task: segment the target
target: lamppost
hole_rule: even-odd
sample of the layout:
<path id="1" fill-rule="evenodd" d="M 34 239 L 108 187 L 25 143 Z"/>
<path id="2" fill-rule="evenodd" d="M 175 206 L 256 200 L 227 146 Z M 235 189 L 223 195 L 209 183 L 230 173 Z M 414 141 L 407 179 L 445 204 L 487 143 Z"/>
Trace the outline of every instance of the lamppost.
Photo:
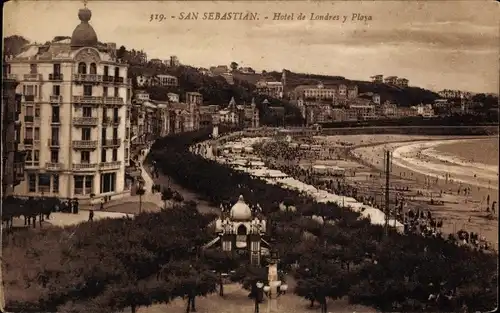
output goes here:
<path id="1" fill-rule="evenodd" d="M 264 294 L 266 295 L 269 301 L 268 302 L 268 308 L 267 312 L 269 313 L 274 312 L 278 312 L 277 301 L 277 300 L 281 295 L 285 294 L 288 288 L 288 286 L 287 285 L 282 283 L 282 282 L 278 280 L 276 281 L 271 281 L 268 283 L 270 284 L 263 287 Z"/>

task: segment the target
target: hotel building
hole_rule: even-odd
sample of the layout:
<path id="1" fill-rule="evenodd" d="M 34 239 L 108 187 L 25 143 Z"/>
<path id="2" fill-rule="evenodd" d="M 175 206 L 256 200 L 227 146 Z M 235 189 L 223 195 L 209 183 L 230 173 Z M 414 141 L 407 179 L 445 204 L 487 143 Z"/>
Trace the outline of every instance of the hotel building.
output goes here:
<path id="1" fill-rule="evenodd" d="M 131 100 L 131 84 L 127 76 L 128 66 L 116 58 L 116 45 L 99 43 L 94 29 L 89 23 L 91 11 L 86 8 L 79 10 L 78 15 L 81 22 L 74 30 L 71 39 L 26 47 L 24 52 L 7 60 L 8 74 L 19 82 L 17 92 L 22 94 L 21 105 L 22 126 L 20 132 L 21 139 L 20 148 L 26 151 L 25 164 L 25 180 L 15 188 L 14 193 L 20 195 L 39 195 L 86 199 L 94 197 L 116 198 L 128 193 L 125 186 L 125 168 L 129 163 L 129 108 Z"/>

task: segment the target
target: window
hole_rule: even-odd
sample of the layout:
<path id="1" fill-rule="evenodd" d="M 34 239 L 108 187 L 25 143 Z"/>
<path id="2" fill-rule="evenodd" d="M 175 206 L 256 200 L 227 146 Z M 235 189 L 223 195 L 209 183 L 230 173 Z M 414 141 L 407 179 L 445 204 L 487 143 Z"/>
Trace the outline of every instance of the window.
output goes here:
<path id="1" fill-rule="evenodd" d="M 53 175 L 52 176 L 52 193 L 58 194 L 59 192 L 59 175 L 55 174 Z"/>
<path id="2" fill-rule="evenodd" d="M 58 163 L 59 161 L 59 151 L 57 150 L 51 150 L 51 156 L 50 154 L 51 163 Z"/>
<path id="3" fill-rule="evenodd" d="M 130 137 L 130 129 L 128 126 L 126 129 L 126 139 L 129 139 Z"/>
<path id="4" fill-rule="evenodd" d="M 46 192 L 50 192 L 51 179 L 51 175 L 47 174 L 38 174 L 38 191 L 43 193 Z"/>
<path id="5" fill-rule="evenodd" d="M 84 96 L 92 96 L 92 85 L 85 85 L 83 86 L 84 90 Z"/>
<path id="6" fill-rule="evenodd" d="M 93 181 L 94 177 L 92 176 L 87 175 L 86 177 L 85 175 L 85 194 L 90 194 L 92 193 L 93 185 Z"/>
<path id="7" fill-rule="evenodd" d="M 119 67 L 115 67 L 114 72 L 114 76 L 117 77 L 118 77 L 120 73 L 119 72 Z"/>
<path id="8" fill-rule="evenodd" d="M 118 156 L 117 149 L 113 149 L 112 152 L 112 161 L 116 161 L 118 160 Z"/>
<path id="9" fill-rule="evenodd" d="M 108 95 L 108 87 L 103 87 L 103 97 L 107 97 Z"/>
<path id="10" fill-rule="evenodd" d="M 53 85 L 53 95 L 60 95 L 60 85 Z"/>
<path id="11" fill-rule="evenodd" d="M 127 109 L 126 114 L 126 118 L 129 119 L 130 117 L 130 110 Z"/>
<path id="12" fill-rule="evenodd" d="M 51 130 L 51 136 L 52 140 L 58 142 L 59 138 L 59 128 L 57 127 L 52 127 Z"/>
<path id="13" fill-rule="evenodd" d="M 36 107 L 34 111 L 35 113 L 35 117 L 40 117 L 40 108 L 38 107 Z"/>
<path id="14" fill-rule="evenodd" d="M 82 128 L 82 139 L 80 140 L 91 140 L 91 129 L 89 128 Z"/>
<path id="15" fill-rule="evenodd" d="M 101 162 L 104 162 L 102 163 L 106 162 L 107 159 L 106 154 L 106 149 L 102 149 L 101 152 Z"/>
<path id="16" fill-rule="evenodd" d="M 103 120 L 107 118 L 107 108 L 103 108 L 102 110 Z"/>
<path id="17" fill-rule="evenodd" d="M 125 150 L 125 155 L 124 158 L 126 162 L 129 158 L 129 150 L 127 147 Z"/>
<path id="18" fill-rule="evenodd" d="M 26 106 L 25 109 L 25 116 L 34 116 L 34 107 L 32 106 Z"/>
<path id="19" fill-rule="evenodd" d="M 114 140 L 118 139 L 118 128 L 113 128 L 113 138 Z"/>
<path id="20" fill-rule="evenodd" d="M 86 64 L 84 62 L 80 62 L 78 65 L 78 74 L 85 74 L 87 73 Z"/>
<path id="21" fill-rule="evenodd" d="M 92 108 L 90 107 L 82 107 L 83 115 L 83 117 L 92 117 Z"/>
<path id="22" fill-rule="evenodd" d="M 23 94 L 26 96 L 36 96 L 37 94 L 37 90 L 38 90 L 37 86 L 31 85 L 24 85 L 23 88 Z"/>
<path id="23" fill-rule="evenodd" d="M 90 163 L 90 151 L 81 151 L 81 162 L 79 163 Z"/>
<path id="24" fill-rule="evenodd" d="M 79 176 L 74 176 L 74 194 L 83 194 L 84 180 L 84 176 L 81 176 L 77 175 Z"/>
<path id="25" fill-rule="evenodd" d="M 29 188 L 28 192 L 36 192 L 36 175 L 34 174 L 28 174 Z"/>
<path id="26" fill-rule="evenodd" d="M 56 63 L 57 64 L 53 64 L 53 73 L 57 75 L 61 73 L 61 65 Z"/>
<path id="27" fill-rule="evenodd" d="M 106 140 L 107 134 L 107 128 L 105 127 L 103 127 L 101 131 L 101 138 L 103 142 Z"/>
<path id="28" fill-rule="evenodd" d="M 36 74 L 38 73 L 37 68 L 38 70 L 37 64 L 30 64 L 30 74 Z"/>
<path id="29" fill-rule="evenodd" d="M 104 66 L 104 74 L 102 75 L 106 76 L 109 76 L 109 67 L 108 66 Z"/>
<path id="30" fill-rule="evenodd" d="M 31 127 L 26 127 L 25 130 L 25 134 L 24 138 L 27 139 L 33 139 L 33 128 Z"/>
<path id="31" fill-rule="evenodd" d="M 34 140 L 40 140 L 40 129 L 39 127 L 35 127 L 34 130 Z"/>
<path id="32" fill-rule="evenodd" d="M 97 68 L 95 63 L 91 63 L 90 66 L 90 74 L 96 74 L 97 72 Z"/>
<path id="33" fill-rule="evenodd" d="M 120 88 L 116 87 L 114 89 L 114 97 L 119 97 L 119 89 Z"/>
<path id="34" fill-rule="evenodd" d="M 113 192 L 115 191 L 116 173 L 105 173 L 100 175 L 100 192 L 102 193 Z"/>
<path id="35" fill-rule="evenodd" d="M 130 99 L 131 97 L 131 94 L 130 89 L 127 89 L 126 98 L 127 103 Z"/>

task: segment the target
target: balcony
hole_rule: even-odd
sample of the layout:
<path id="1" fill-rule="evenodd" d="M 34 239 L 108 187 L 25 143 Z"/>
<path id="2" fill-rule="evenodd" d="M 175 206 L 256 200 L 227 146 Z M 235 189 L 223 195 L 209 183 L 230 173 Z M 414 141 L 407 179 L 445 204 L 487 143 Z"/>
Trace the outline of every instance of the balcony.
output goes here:
<path id="1" fill-rule="evenodd" d="M 125 80 L 124 77 L 116 77 L 115 75 L 114 79 L 116 83 L 118 83 L 123 84 Z"/>
<path id="2" fill-rule="evenodd" d="M 105 147 L 119 147 L 121 144 L 121 139 L 107 139 L 109 140 L 104 140 L 102 144 L 104 148 Z"/>
<path id="3" fill-rule="evenodd" d="M 51 73 L 53 74 L 49 74 L 49 81 L 63 81 L 63 74 L 59 73 Z"/>
<path id="4" fill-rule="evenodd" d="M 24 165 L 24 169 L 27 170 L 34 170 L 39 169 L 39 161 L 26 161 Z"/>
<path id="5" fill-rule="evenodd" d="M 119 117 L 114 117 L 112 118 L 108 117 L 104 117 L 103 120 L 103 125 L 119 125 L 121 122 L 121 118 Z"/>
<path id="6" fill-rule="evenodd" d="M 33 95 L 25 95 L 24 98 L 24 102 L 35 102 L 35 96 Z"/>
<path id="7" fill-rule="evenodd" d="M 42 81 L 42 74 L 34 73 L 30 73 L 32 74 L 24 74 L 24 76 L 23 76 L 25 81 Z"/>
<path id="8" fill-rule="evenodd" d="M 82 104 L 99 105 L 103 103 L 103 97 L 91 96 L 73 96 L 73 102 L 76 104 Z"/>
<path id="9" fill-rule="evenodd" d="M 33 123 L 34 121 L 34 116 L 33 116 L 27 115 L 29 116 L 24 116 L 24 121 L 29 123 Z"/>
<path id="10" fill-rule="evenodd" d="M 82 163 L 78 164 L 73 164 L 72 166 L 72 170 L 75 171 L 92 171 L 97 170 L 98 166 L 98 164 L 96 163 Z"/>
<path id="11" fill-rule="evenodd" d="M 72 142 L 74 150 L 75 149 L 96 149 L 98 145 L 98 141 L 96 140 L 75 140 Z"/>
<path id="12" fill-rule="evenodd" d="M 50 98 L 50 102 L 51 104 L 58 103 L 62 103 L 62 96 L 60 95 L 51 95 Z"/>
<path id="13" fill-rule="evenodd" d="M 121 165 L 121 161 L 114 161 L 110 162 L 101 162 L 99 165 L 100 169 L 102 170 L 119 169 Z"/>
<path id="14" fill-rule="evenodd" d="M 73 125 L 76 126 L 97 126 L 98 124 L 98 118 L 96 117 L 74 117 L 73 120 Z"/>
<path id="15" fill-rule="evenodd" d="M 60 141 L 57 139 L 48 139 L 48 146 L 51 148 L 55 148 L 60 147 Z"/>
<path id="16" fill-rule="evenodd" d="M 33 145 L 33 139 L 24 139 L 23 142 L 23 144 L 29 146 Z"/>
<path id="17" fill-rule="evenodd" d="M 102 83 L 103 81 L 103 75 L 93 74 L 73 74 L 73 81 L 77 82 L 94 83 Z"/>
<path id="18" fill-rule="evenodd" d="M 103 82 L 108 83 L 114 83 L 114 81 L 115 81 L 113 76 L 112 76 L 107 75 L 103 76 Z"/>
<path id="19" fill-rule="evenodd" d="M 8 73 L 10 74 L 4 74 L 3 77 L 5 80 L 17 80 L 17 76 L 16 74 L 12 74 Z"/>
<path id="20" fill-rule="evenodd" d="M 61 163 L 47 162 L 45 166 L 45 169 L 48 171 L 59 171 L 63 169 L 63 164 Z"/>
<path id="21" fill-rule="evenodd" d="M 51 117 L 51 124 L 60 124 L 61 122 L 60 117 L 59 115 L 55 115 Z"/>
<path id="22" fill-rule="evenodd" d="M 124 105 L 124 99 L 120 97 L 104 97 L 104 104 L 107 105 L 111 105 L 115 106 L 117 105 L 119 106 Z"/>

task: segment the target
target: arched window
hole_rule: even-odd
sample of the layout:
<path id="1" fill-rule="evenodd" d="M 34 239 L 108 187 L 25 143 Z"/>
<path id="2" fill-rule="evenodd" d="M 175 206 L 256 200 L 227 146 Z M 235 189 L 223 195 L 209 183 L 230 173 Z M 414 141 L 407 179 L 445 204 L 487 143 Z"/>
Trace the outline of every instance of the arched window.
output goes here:
<path id="1" fill-rule="evenodd" d="M 81 74 L 87 74 L 87 67 L 85 63 L 84 62 L 80 62 L 78 65 L 78 73 Z"/>
<path id="2" fill-rule="evenodd" d="M 96 64 L 95 63 L 91 63 L 90 66 L 90 74 L 96 74 L 97 70 Z"/>
<path id="3" fill-rule="evenodd" d="M 247 234 L 247 230 L 245 226 L 246 225 L 241 224 L 243 225 L 240 225 L 237 229 L 237 235 L 245 235 Z"/>
<path id="4" fill-rule="evenodd" d="M 119 73 L 120 75 L 119 71 L 119 67 L 115 67 L 114 74 L 115 77 L 119 77 Z"/>

